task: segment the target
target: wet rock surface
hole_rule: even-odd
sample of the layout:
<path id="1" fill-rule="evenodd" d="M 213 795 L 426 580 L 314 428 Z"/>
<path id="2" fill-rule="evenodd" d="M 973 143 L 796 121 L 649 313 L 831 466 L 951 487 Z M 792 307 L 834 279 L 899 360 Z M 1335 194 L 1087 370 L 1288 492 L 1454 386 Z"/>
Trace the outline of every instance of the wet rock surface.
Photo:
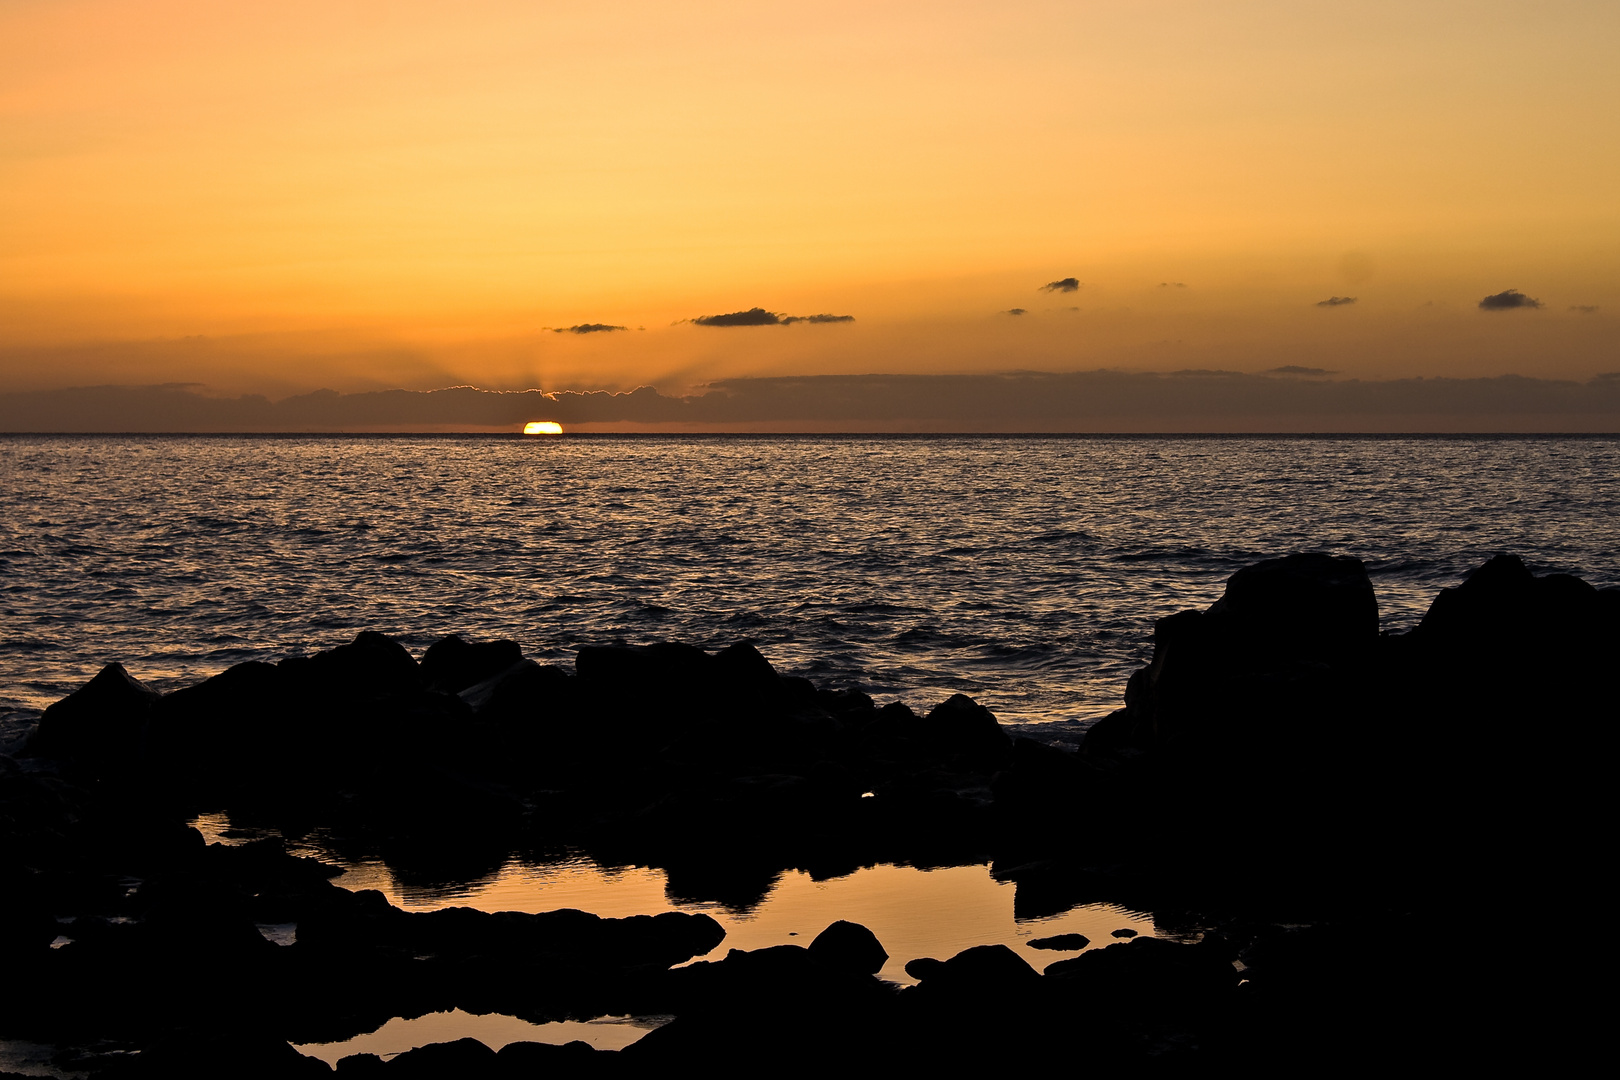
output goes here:
<path id="1" fill-rule="evenodd" d="M 1595 755 L 1522 751 L 1559 733 L 1603 731 L 1615 715 L 1620 596 L 1498 556 L 1440 597 L 1413 632 L 1380 637 L 1374 590 L 1358 560 L 1305 553 L 1239 571 L 1211 607 L 1158 620 L 1153 661 L 1129 680 L 1125 707 L 1092 727 L 1074 752 L 1015 735 L 962 694 L 924 712 L 780 674 L 746 642 L 713 654 L 677 642 L 582 648 L 573 671 L 528 661 L 514 642 L 439 641 L 420 660 L 377 632 L 313 656 L 239 665 L 194 686 L 160 696 L 116 663 L 46 713 L 21 757 L 0 759 L 0 955 L 12 993 L 0 1035 L 62 1046 L 61 1064 L 95 1075 L 315 1075 L 332 1071 L 286 1044 L 341 1040 L 395 1018 L 454 1008 L 537 1020 L 662 1013 L 676 1018 L 620 1053 L 518 1042 L 497 1053 L 470 1041 L 339 1063 L 342 1076 L 647 1072 L 698 1059 L 779 1060 L 786 1046 L 803 1064 L 961 1068 L 1033 1053 L 1108 1065 L 1272 1068 L 1331 1049 L 1344 1060 L 1427 1054 L 1460 1031 L 1423 1019 L 1435 994 L 1476 1001 L 1478 968 L 1445 948 L 1414 949 L 1386 979 L 1390 944 L 1451 913 L 1495 856 L 1566 860 L 1606 817 Z M 810 943 L 708 958 L 725 936 L 711 917 L 678 913 L 610 920 L 583 913 L 402 912 L 377 893 L 336 888 L 335 868 L 292 855 L 279 840 L 209 846 L 186 822 L 203 810 L 295 838 L 318 826 L 337 848 L 381 856 L 398 876 L 450 880 L 486 873 L 515 853 L 573 850 L 667 869 L 671 895 L 748 905 L 787 867 L 834 874 L 882 860 L 932 866 L 983 860 L 1015 888 L 1020 919 L 1103 899 L 1150 911 L 1183 940 L 1125 939 L 1036 969 L 1000 945 L 908 961 L 906 990 L 876 979 L 888 953 L 866 927 L 836 921 Z M 293 924 L 295 944 L 274 945 L 260 928 Z M 1069 934 L 1037 945 L 1073 951 L 1089 944 Z"/>

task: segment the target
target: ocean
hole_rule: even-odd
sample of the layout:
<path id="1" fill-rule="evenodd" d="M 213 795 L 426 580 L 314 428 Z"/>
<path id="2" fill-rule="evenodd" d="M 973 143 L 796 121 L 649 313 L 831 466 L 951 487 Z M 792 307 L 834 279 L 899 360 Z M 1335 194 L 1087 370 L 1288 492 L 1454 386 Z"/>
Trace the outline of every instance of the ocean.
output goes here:
<path id="1" fill-rule="evenodd" d="M 567 666 L 583 644 L 679 640 L 713 649 L 750 640 L 782 671 L 926 709 L 957 691 L 976 697 L 1007 724 L 1067 721 L 1076 729 L 1118 707 L 1127 676 L 1149 658 L 1154 619 L 1215 600 L 1231 572 L 1260 559 L 1311 549 L 1357 556 L 1369 566 L 1386 630 L 1413 626 L 1437 592 L 1498 551 L 1516 552 L 1537 572 L 1572 572 L 1601 587 L 1620 583 L 1620 438 L 1581 437 L 505 436 L 29 436 L 0 437 L 0 715 L 13 733 L 114 659 L 160 690 L 192 683 L 248 658 L 268 660 L 334 646 L 369 628 L 398 637 L 417 655 L 443 634 L 516 639 L 531 658 Z"/>

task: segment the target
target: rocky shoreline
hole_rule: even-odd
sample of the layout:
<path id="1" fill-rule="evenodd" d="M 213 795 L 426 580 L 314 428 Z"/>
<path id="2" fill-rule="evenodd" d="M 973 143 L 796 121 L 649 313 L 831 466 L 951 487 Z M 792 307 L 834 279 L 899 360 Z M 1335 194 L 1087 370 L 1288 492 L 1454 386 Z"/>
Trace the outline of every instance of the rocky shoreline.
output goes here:
<path id="1" fill-rule="evenodd" d="M 1124 708 L 1094 725 L 1074 752 L 1025 737 L 961 694 L 924 713 L 780 674 L 747 643 L 712 654 L 678 643 L 584 647 L 571 671 L 526 660 L 515 642 L 442 639 L 419 659 L 377 632 L 312 656 L 241 664 L 198 684 L 160 696 L 116 664 L 46 711 L 22 755 L 0 759 L 1 947 L 10 992 L 0 1037 L 59 1046 L 57 1066 L 95 1076 L 317 1076 L 333 1070 L 288 1045 L 348 1038 L 392 1018 L 454 1008 L 539 1021 L 641 1013 L 676 1017 L 621 1052 L 517 1042 L 497 1053 L 472 1040 L 340 1062 L 341 1076 L 511 1076 L 642 1072 L 696 1059 L 728 1068 L 997 1066 L 1048 1059 L 1111 1067 L 1284 1069 L 1306 1062 L 1453 1056 L 1480 1018 L 1436 1021 L 1434 999 L 1476 1000 L 1480 967 L 1436 946 L 1391 955 L 1455 914 L 1505 856 L 1559 863 L 1608 818 L 1595 758 L 1556 752 L 1555 734 L 1615 719 L 1620 594 L 1498 556 L 1440 595 L 1415 630 L 1380 636 L 1375 592 L 1359 560 L 1301 553 L 1239 570 L 1211 607 L 1158 620 L 1153 661 L 1129 680 Z M 234 821 L 296 838 L 313 830 L 383 858 L 398 875 L 455 881 L 562 848 L 666 869 L 688 895 L 747 904 L 784 868 L 830 875 L 883 861 L 936 866 L 990 861 L 1025 918 L 1096 900 L 1125 901 L 1185 930 L 1184 942 L 1138 938 L 1035 969 L 1002 945 L 908 962 L 912 988 L 876 979 L 887 954 L 865 928 L 837 922 L 811 941 L 681 965 L 720 946 L 725 931 L 705 914 L 605 919 L 581 913 L 402 912 L 378 894 L 336 888 L 335 868 L 290 854 L 281 840 L 210 846 L 185 822 L 222 810 Z M 296 944 L 274 945 L 257 931 L 257 923 L 297 923 Z"/>

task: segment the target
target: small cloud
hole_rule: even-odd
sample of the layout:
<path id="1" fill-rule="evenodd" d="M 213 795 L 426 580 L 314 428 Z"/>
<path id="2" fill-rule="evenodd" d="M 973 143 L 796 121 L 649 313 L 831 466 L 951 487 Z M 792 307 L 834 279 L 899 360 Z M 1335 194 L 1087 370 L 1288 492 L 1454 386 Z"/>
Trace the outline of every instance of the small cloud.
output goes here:
<path id="1" fill-rule="evenodd" d="M 748 310 L 716 315 L 696 317 L 690 321 L 696 325 L 718 327 L 727 327 L 781 325 L 782 319 L 776 314 L 759 307 L 755 307 Z"/>
<path id="2" fill-rule="evenodd" d="M 1335 307 L 1355 304 L 1357 301 L 1357 297 L 1350 297 L 1332 296 L 1325 300 L 1316 302 L 1315 306 L 1322 307 Z"/>
<path id="3" fill-rule="evenodd" d="M 1081 287 L 1081 283 L 1076 278 L 1071 276 L 1048 283 L 1040 287 L 1039 291 L 1049 292 L 1075 292 Z"/>
<path id="4" fill-rule="evenodd" d="M 1013 316 L 1020 316 L 1026 314 L 1027 309 L 1015 307 L 1001 313 Z"/>
<path id="5" fill-rule="evenodd" d="M 1585 314 L 1595 314 L 1600 308 L 1596 305 L 1571 305 L 1569 311 Z"/>
<path id="6" fill-rule="evenodd" d="M 569 333 L 579 335 L 604 332 L 623 331 L 629 329 L 625 326 L 595 323 L 585 323 L 563 328 L 552 328 L 554 333 Z"/>
<path id="7" fill-rule="evenodd" d="M 1333 375 L 1339 373 L 1334 370 L 1325 369 L 1295 365 L 1285 365 L 1276 368 L 1265 370 L 1262 374 L 1293 376 L 1305 376 L 1309 377 Z"/>
<path id="8" fill-rule="evenodd" d="M 1541 301 L 1527 296 L 1515 289 L 1509 289 L 1499 293 L 1486 296 L 1479 302 L 1478 307 L 1485 310 L 1506 310 L 1524 308 L 1539 308 L 1543 306 Z"/>
<path id="9" fill-rule="evenodd" d="M 1166 281 L 1159 283 L 1158 288 L 1171 288 L 1184 289 L 1188 287 L 1184 282 L 1170 282 Z"/>
<path id="10" fill-rule="evenodd" d="M 762 308 L 755 307 L 747 310 L 717 315 L 697 317 L 688 321 L 698 325 L 716 327 L 731 327 L 789 325 L 802 322 L 816 324 L 854 322 L 854 316 L 822 313 L 808 316 L 793 316 L 770 312 Z"/>

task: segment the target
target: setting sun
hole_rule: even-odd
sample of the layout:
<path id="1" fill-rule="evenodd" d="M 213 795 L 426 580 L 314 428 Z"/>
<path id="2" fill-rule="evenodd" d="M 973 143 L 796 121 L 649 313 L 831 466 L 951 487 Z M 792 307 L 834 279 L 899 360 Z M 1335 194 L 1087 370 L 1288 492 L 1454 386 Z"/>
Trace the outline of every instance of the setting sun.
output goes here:
<path id="1" fill-rule="evenodd" d="M 562 427 L 559 423 L 547 421 L 526 422 L 522 434 L 529 435 L 557 435 L 562 433 Z"/>

